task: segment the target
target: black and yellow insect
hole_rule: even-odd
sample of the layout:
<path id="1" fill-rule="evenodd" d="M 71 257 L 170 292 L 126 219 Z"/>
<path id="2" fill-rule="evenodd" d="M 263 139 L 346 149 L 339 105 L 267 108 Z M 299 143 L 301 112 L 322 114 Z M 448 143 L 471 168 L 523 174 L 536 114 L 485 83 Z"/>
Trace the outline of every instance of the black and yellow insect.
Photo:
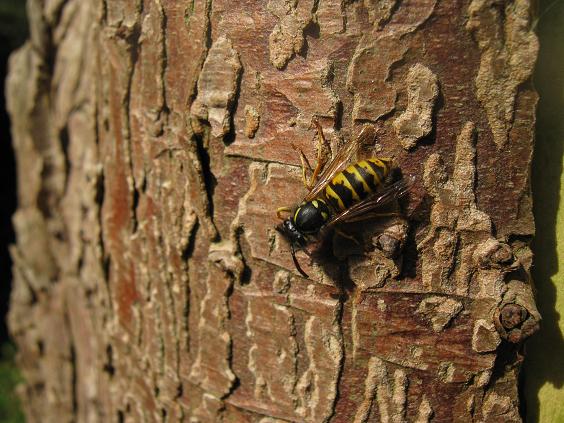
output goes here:
<path id="1" fill-rule="evenodd" d="M 390 184 L 388 180 L 393 167 L 391 159 L 381 158 L 368 158 L 349 165 L 350 161 L 354 157 L 362 144 L 374 140 L 375 132 L 371 126 L 365 126 L 357 138 L 345 146 L 328 164 L 322 172 L 321 147 L 319 147 L 316 167 L 312 170 L 304 154 L 300 150 L 300 156 L 302 163 L 302 178 L 309 192 L 296 208 L 282 207 L 277 210 L 277 216 L 284 221 L 275 228 L 290 242 L 292 258 L 297 270 L 305 277 L 309 277 L 301 268 L 295 256 L 295 250 L 304 248 L 324 232 L 340 223 L 360 221 L 383 215 L 374 211 L 377 207 L 394 200 L 408 192 L 410 180 L 403 179 Z M 320 143 L 327 144 L 320 124 L 315 120 Z M 309 183 L 306 177 L 307 167 L 312 173 Z M 287 212 L 291 215 L 286 218 L 282 217 L 282 212 Z"/>
<path id="2" fill-rule="evenodd" d="M 345 169 L 336 174 L 326 186 L 324 191 L 324 195 L 335 210 L 343 211 L 349 208 L 354 204 L 365 199 L 379 188 L 389 174 L 391 169 L 390 165 L 391 161 L 387 159 L 372 158 L 363 160 L 349 166 Z"/>

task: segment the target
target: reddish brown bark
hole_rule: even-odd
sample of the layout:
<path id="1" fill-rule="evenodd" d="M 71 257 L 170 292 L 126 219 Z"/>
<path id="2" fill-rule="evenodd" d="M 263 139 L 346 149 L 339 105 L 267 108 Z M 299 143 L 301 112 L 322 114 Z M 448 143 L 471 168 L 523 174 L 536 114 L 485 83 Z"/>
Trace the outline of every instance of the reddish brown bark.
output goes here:
<path id="1" fill-rule="evenodd" d="M 32 39 L 12 57 L 8 93 L 19 172 L 19 209 L 14 218 L 18 239 L 13 249 L 15 282 L 10 321 L 26 383 L 22 391 L 29 421 L 260 421 L 357 422 L 380 421 L 519 421 L 518 377 L 522 341 L 537 329 L 540 318 L 531 295 L 529 242 L 534 230 L 530 205 L 529 178 L 536 95 L 529 82 L 537 52 L 537 40 L 530 26 L 530 1 L 363 0 L 175 1 L 168 0 L 31 2 L 29 6 Z M 302 253 L 299 258 L 311 279 L 303 279 L 295 269 L 286 244 L 274 230 L 276 207 L 298 202 L 305 195 L 294 145 L 315 159 L 314 115 L 322 123 L 334 154 L 366 124 L 378 128 L 378 142 L 365 153 L 393 157 L 404 175 L 415 175 L 415 185 L 404 205 L 404 218 L 383 219 L 362 226 L 361 245 L 339 238 L 325 260 L 310 262 Z"/>

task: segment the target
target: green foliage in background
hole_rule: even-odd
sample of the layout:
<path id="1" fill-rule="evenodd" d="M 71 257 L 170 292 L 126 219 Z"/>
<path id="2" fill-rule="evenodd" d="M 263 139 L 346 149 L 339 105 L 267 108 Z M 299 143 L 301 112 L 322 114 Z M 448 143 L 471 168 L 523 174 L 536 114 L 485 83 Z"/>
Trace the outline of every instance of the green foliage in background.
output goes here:
<path id="1" fill-rule="evenodd" d="M 0 349 L 0 422 L 5 423 L 17 423 L 25 421 L 15 390 L 16 385 L 22 381 L 14 362 L 15 349 L 11 343 L 5 343 Z"/>
<path id="2" fill-rule="evenodd" d="M 536 231 L 533 248 L 535 254 L 533 274 L 537 304 L 542 317 L 541 330 L 526 345 L 526 356 L 523 377 L 523 388 L 527 423 L 553 423 L 564 422 L 564 320 L 562 316 L 564 312 L 564 175 L 563 171 L 564 151 L 564 0 L 546 0 L 540 2 L 540 16 L 537 29 L 540 42 L 539 57 L 534 79 L 535 86 L 540 96 L 537 118 L 536 139 L 532 172 L 532 182 Z"/>

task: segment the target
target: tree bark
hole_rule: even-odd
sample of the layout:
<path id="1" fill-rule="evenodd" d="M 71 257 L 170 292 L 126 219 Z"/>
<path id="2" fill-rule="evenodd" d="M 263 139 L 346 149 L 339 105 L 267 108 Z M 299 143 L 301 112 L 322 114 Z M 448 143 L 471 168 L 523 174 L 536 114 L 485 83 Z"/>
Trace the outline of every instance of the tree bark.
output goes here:
<path id="1" fill-rule="evenodd" d="M 129 421 L 370 422 L 520 421 L 517 381 L 522 358 L 522 341 L 537 329 L 540 318 L 532 298 L 530 241 L 534 232 L 529 181 L 537 97 L 530 80 L 538 50 L 537 36 L 531 30 L 531 1 L 463 0 L 241 0 L 106 0 L 28 1 L 31 40 L 12 57 L 7 88 L 18 167 L 19 207 L 14 219 L 18 242 L 12 249 L 15 279 L 9 322 L 26 382 L 21 391 L 29 421 Z M 392 157 L 404 175 L 416 176 L 401 217 L 373 221 L 356 228 L 360 244 L 335 235 L 331 251 L 319 262 L 297 255 L 311 279 L 303 279 L 292 264 L 288 246 L 274 230 L 276 208 L 300 201 L 305 194 L 295 144 L 313 162 L 317 153 L 312 117 L 318 117 L 335 153 L 367 124 L 377 127 L 379 141 L 364 154 Z"/>

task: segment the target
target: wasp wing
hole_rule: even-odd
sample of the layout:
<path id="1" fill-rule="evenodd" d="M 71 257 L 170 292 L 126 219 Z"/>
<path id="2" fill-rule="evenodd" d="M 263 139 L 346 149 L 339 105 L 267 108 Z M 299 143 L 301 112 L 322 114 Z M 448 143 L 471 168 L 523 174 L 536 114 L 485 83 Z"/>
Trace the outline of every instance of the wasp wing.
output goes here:
<path id="1" fill-rule="evenodd" d="M 365 125 L 357 137 L 342 148 L 323 170 L 318 179 L 314 185 L 305 197 L 303 201 L 310 201 L 316 198 L 335 175 L 347 167 L 351 159 L 358 151 L 361 145 L 374 140 L 375 136 L 375 131 L 373 127 L 369 125 Z"/>
<path id="2" fill-rule="evenodd" d="M 413 183 L 415 178 L 411 176 L 400 180 L 394 183 L 389 185 L 379 192 L 374 193 L 363 200 L 333 217 L 323 228 L 329 228 L 340 223 L 349 223 L 362 221 L 382 216 L 382 213 L 376 212 L 376 209 L 382 206 L 400 198 L 408 193 Z"/>

